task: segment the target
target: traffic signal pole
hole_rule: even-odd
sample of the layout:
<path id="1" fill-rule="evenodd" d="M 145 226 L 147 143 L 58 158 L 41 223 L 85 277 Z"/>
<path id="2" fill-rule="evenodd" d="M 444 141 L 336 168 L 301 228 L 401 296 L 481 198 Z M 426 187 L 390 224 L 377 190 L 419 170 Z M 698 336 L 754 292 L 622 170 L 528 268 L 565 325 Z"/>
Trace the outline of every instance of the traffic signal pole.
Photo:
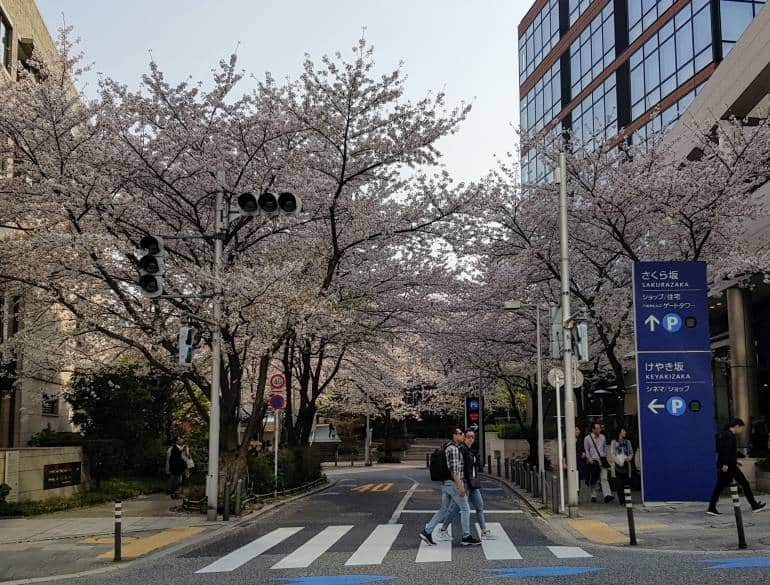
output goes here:
<path id="1" fill-rule="evenodd" d="M 562 151 L 559 156 L 560 214 L 562 314 L 564 339 L 564 357 L 565 433 L 567 468 L 567 505 L 569 509 L 569 515 L 573 516 L 577 511 L 578 499 L 578 481 L 576 459 L 575 426 L 575 409 L 573 381 L 573 357 L 571 328 L 573 323 L 571 315 L 570 281 L 568 233 L 567 192 L 567 177 L 566 154 Z"/>
<path id="2" fill-rule="evenodd" d="M 222 291 L 221 280 L 221 270 L 223 246 L 223 220 L 225 215 L 223 190 L 219 190 L 216 194 L 215 215 L 215 231 L 213 275 L 215 283 L 215 293 L 213 300 L 212 365 L 210 402 L 209 445 L 209 455 L 206 491 L 207 495 L 207 521 L 217 521 L 218 495 L 220 432 L 220 402 L 221 346 Z M 224 185 L 224 177 L 218 176 L 220 185 Z"/>

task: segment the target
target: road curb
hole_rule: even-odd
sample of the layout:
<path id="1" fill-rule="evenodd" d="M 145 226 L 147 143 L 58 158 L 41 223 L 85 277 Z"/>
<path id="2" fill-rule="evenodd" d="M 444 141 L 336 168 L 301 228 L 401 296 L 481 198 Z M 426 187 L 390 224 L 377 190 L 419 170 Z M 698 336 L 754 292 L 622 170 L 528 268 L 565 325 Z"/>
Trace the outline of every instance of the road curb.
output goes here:
<path id="1" fill-rule="evenodd" d="M 9 581 L 0 581 L 0 585 L 27 585 L 94 576 L 110 573 L 124 569 L 139 567 L 190 547 L 199 546 L 228 532 L 244 526 L 261 516 L 266 515 L 288 504 L 326 490 L 336 485 L 337 481 L 327 479 L 327 483 L 311 490 L 284 500 L 270 504 L 252 512 L 243 517 L 236 522 L 222 525 L 213 530 L 150 554 L 133 560 L 120 562 L 107 566 L 80 572 L 42 577 L 27 578 Z"/>
<path id="2" fill-rule="evenodd" d="M 734 549 L 704 550 L 690 550 L 664 549 L 647 547 L 642 544 L 633 547 L 629 544 L 621 544 L 615 545 L 593 542 L 567 525 L 568 521 L 572 519 L 565 515 L 556 515 L 552 516 L 543 514 L 537 507 L 538 502 L 532 499 L 530 495 L 508 480 L 489 474 L 483 474 L 483 477 L 495 480 L 507 487 L 526 503 L 529 508 L 552 529 L 564 538 L 575 543 L 611 551 L 625 551 L 629 549 L 643 553 L 658 554 L 699 555 L 729 555 L 749 553 L 753 554 L 770 552 L 770 548 L 766 547 L 751 548 L 744 550 Z M 580 514 L 578 518 L 589 519 L 592 517 Z M 643 540 L 644 534 L 639 536 Z"/>

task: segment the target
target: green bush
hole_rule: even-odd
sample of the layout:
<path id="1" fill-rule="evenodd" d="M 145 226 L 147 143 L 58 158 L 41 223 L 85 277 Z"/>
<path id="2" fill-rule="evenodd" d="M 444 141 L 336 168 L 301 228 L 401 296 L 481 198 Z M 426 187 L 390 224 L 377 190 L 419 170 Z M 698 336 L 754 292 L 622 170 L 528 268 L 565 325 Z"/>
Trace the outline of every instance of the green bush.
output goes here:
<path id="1" fill-rule="evenodd" d="M 69 498 L 56 498 L 40 501 L 20 502 L 16 503 L 0 501 L 0 516 L 29 516 L 56 512 L 133 498 L 143 494 L 161 492 L 165 490 L 165 485 L 157 480 L 133 480 L 129 481 L 105 481 L 101 487 Z"/>
<path id="2" fill-rule="evenodd" d="M 4 483 L 0 484 L 0 504 L 1 506 L 5 502 L 6 498 L 10 492 L 11 490 L 10 486 Z"/>
<path id="3" fill-rule="evenodd" d="M 305 448 L 286 448 L 279 452 L 278 484 L 280 490 L 292 489 L 321 478 L 321 471 L 320 454 L 317 449 Z M 251 489 L 254 493 L 261 494 L 268 493 L 274 489 L 274 478 L 273 474 L 274 464 L 273 453 L 263 453 L 255 457 L 250 457 L 248 461 L 249 481 Z"/>
<path id="4" fill-rule="evenodd" d="M 529 434 L 529 430 L 516 423 L 505 423 L 490 425 L 484 430 L 487 432 L 497 432 L 500 439 L 527 439 Z"/>
<path id="5" fill-rule="evenodd" d="M 31 436 L 28 445 L 32 447 L 50 447 L 73 446 L 79 446 L 83 444 L 84 438 L 80 433 L 52 431 L 49 427 Z"/>
<path id="6" fill-rule="evenodd" d="M 386 464 L 389 463 L 401 463 L 401 458 L 393 455 L 389 456 L 383 454 L 378 456 L 378 463 Z"/>
<path id="7" fill-rule="evenodd" d="M 770 472 L 770 458 L 757 462 L 756 466 L 763 471 L 767 471 Z"/>

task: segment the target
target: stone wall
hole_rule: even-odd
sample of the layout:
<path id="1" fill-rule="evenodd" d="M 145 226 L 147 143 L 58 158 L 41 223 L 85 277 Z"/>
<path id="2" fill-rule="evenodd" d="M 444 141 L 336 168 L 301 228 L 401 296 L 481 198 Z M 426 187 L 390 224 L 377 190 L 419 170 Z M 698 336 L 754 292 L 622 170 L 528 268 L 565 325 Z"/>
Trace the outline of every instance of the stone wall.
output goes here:
<path id="1" fill-rule="evenodd" d="M 527 440 L 523 439 L 499 439 L 497 432 L 485 433 L 486 439 L 486 453 L 492 457 L 493 465 L 498 453 L 502 461 L 507 458 L 513 460 L 526 460 L 529 456 L 529 444 Z M 553 462 L 557 459 L 556 452 L 557 445 L 555 440 L 545 440 L 544 445 L 544 453 L 546 458 Z"/>
<path id="2" fill-rule="evenodd" d="M 55 497 L 70 497 L 86 489 L 88 482 L 81 447 L 41 447 L 43 448 L 0 449 L 0 481 L 8 484 L 12 489 L 7 501 L 22 501 L 43 500 Z M 44 466 L 77 462 L 81 464 L 80 484 L 48 489 L 44 489 Z"/>

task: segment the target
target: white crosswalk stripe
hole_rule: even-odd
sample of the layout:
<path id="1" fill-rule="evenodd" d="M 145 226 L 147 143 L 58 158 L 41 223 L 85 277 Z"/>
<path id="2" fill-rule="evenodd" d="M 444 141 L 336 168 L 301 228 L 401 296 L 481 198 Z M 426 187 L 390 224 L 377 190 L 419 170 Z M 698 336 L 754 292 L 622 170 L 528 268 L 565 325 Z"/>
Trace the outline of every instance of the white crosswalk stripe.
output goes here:
<path id="1" fill-rule="evenodd" d="M 378 525 L 345 564 L 348 566 L 377 565 L 381 564 L 386 555 L 389 551 L 399 534 L 403 526 L 402 524 L 385 524 Z"/>
<path id="2" fill-rule="evenodd" d="M 447 534 L 444 539 L 440 536 L 439 527 L 435 528 L 432 535 L 436 545 L 431 545 L 425 542 L 421 538 L 416 560 L 417 563 L 433 562 L 447 562 L 452 560 L 452 528 L 450 524 L 447 530 Z"/>
<path id="3" fill-rule="evenodd" d="M 233 551 L 201 569 L 196 573 L 222 573 L 234 571 L 278 545 L 301 532 L 306 527 L 285 527 L 276 529 Z M 353 529 L 354 525 L 332 525 L 324 528 L 272 565 L 274 570 L 307 568 L 325 554 Z M 345 562 L 345 566 L 375 566 L 383 563 L 401 534 L 404 524 L 378 524 Z M 494 539 L 481 539 L 483 553 L 487 561 L 526 560 L 500 522 L 491 522 L 486 524 Z M 438 526 L 432 535 L 437 545 L 429 545 L 421 540 L 414 559 L 415 563 L 438 563 L 451 562 L 453 555 L 452 529 L 450 525 L 446 535 L 440 536 Z M 591 554 L 577 546 L 545 546 L 556 559 L 591 558 Z M 538 548 L 543 547 L 524 547 L 525 552 Z M 475 524 L 480 535 L 480 526 Z"/>
<path id="4" fill-rule="evenodd" d="M 563 546 L 548 546 L 547 548 L 551 551 L 555 557 L 561 559 L 582 558 L 589 558 L 593 556 L 579 547 Z"/>
<path id="5" fill-rule="evenodd" d="M 300 527 L 286 527 L 284 528 L 279 528 L 239 548 L 211 564 L 196 572 L 197 573 L 211 573 L 230 572 L 236 569 L 280 543 L 303 529 Z"/>
<path id="6" fill-rule="evenodd" d="M 344 525 L 342 526 L 330 526 L 326 528 L 319 533 L 282 560 L 274 565 L 271 569 L 284 569 L 305 568 L 324 553 L 349 531 L 354 527 L 351 525 Z"/>
<path id="7" fill-rule="evenodd" d="M 505 531 L 500 523 L 487 523 L 487 526 L 495 540 L 482 539 L 482 547 L 487 560 L 520 560 L 523 558 Z M 481 528 L 477 523 L 476 527 L 479 535 L 481 535 Z"/>

